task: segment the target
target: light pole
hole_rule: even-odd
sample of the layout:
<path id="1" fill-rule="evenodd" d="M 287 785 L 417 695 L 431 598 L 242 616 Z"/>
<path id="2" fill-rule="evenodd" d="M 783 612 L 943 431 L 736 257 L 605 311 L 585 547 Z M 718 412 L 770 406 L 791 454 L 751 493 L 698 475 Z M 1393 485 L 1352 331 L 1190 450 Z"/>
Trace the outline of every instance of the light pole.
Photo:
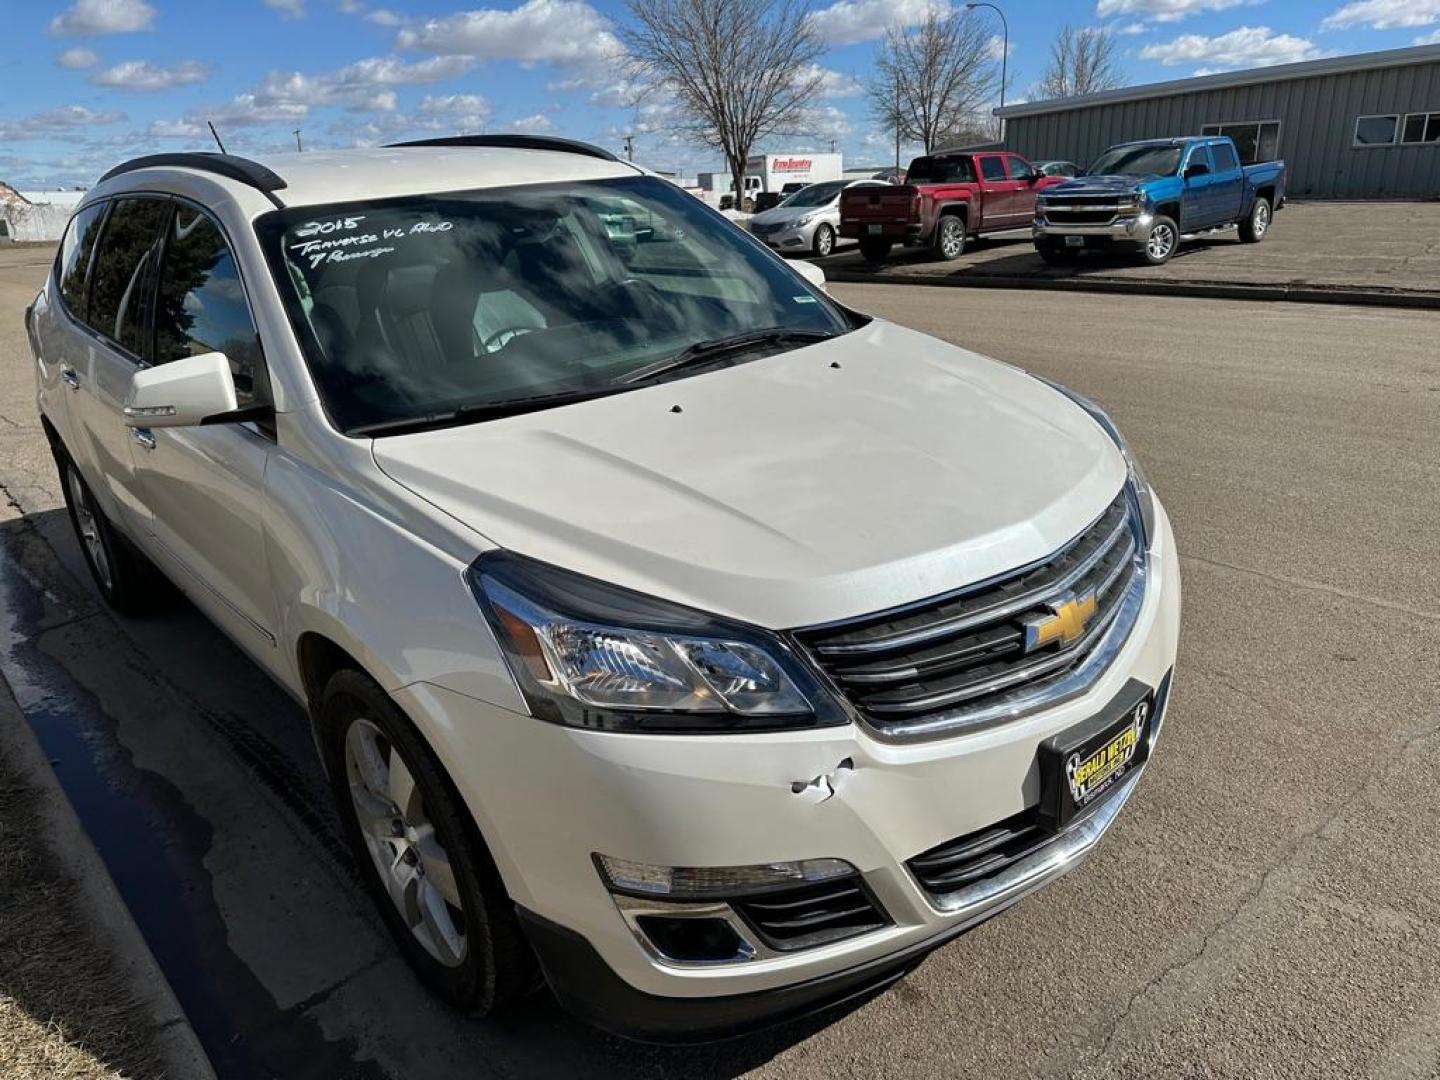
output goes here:
<path id="1" fill-rule="evenodd" d="M 1002 81 L 1000 89 L 1000 101 L 999 106 L 1002 111 L 1004 107 L 1008 59 L 1008 23 L 1003 12 L 996 4 L 977 0 L 977 2 L 969 2 L 965 4 L 966 11 L 982 7 L 993 9 L 1001 19 L 1003 32 L 1002 49 Z M 1004 118 L 1001 117 L 1001 136 L 1002 142 L 1004 137 Z"/>

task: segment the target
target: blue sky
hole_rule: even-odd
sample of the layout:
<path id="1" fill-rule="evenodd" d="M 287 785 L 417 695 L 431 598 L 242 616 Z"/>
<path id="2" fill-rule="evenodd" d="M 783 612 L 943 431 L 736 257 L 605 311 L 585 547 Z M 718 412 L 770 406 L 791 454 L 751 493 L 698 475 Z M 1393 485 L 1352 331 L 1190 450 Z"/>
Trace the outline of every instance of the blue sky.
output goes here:
<path id="1" fill-rule="evenodd" d="M 231 152 L 257 154 L 292 147 L 297 126 L 308 148 L 367 144 L 429 133 L 518 130 L 585 138 L 618 149 L 622 135 L 637 131 L 636 160 L 689 172 L 715 164 L 715 156 L 679 141 L 659 99 L 637 107 L 627 102 L 616 31 L 626 18 L 624 0 L 75 0 L 69 4 L 0 0 L 0 178 L 21 187 L 88 184 L 110 164 L 139 153 L 211 147 L 203 122 L 213 118 Z M 1124 73 L 1135 83 L 1440 40 L 1439 0 L 1000 0 L 1010 21 L 1011 100 L 1022 99 L 1043 68 L 1057 26 L 1110 26 L 1120 38 Z M 849 163 L 885 162 L 893 151 L 872 122 L 860 90 L 887 22 L 918 20 L 933 0 L 812 0 L 818 25 L 831 46 L 822 60 L 826 92 L 808 134 L 777 142 L 777 150 L 843 150 Z"/>

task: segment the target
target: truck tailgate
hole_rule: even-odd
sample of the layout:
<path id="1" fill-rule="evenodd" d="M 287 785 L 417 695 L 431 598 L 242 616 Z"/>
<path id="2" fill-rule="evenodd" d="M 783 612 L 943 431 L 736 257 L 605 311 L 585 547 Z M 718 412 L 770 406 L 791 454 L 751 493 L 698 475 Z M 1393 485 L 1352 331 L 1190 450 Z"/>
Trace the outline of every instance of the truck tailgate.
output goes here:
<path id="1" fill-rule="evenodd" d="M 867 224 L 908 224 L 918 220 L 916 213 L 918 202 L 916 189 L 910 186 L 854 187 L 843 192 L 841 206 L 841 235 L 858 236 Z"/>

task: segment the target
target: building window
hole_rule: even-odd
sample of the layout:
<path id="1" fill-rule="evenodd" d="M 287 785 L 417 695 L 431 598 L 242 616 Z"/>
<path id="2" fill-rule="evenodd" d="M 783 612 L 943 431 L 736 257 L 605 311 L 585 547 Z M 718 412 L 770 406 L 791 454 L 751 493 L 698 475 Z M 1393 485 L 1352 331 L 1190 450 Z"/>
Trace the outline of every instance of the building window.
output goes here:
<path id="1" fill-rule="evenodd" d="M 1242 164 L 1253 164 L 1257 162 L 1277 160 L 1280 156 L 1279 151 L 1280 122 L 1276 120 L 1219 123 L 1205 124 L 1202 129 L 1202 135 L 1230 137 L 1235 144 Z"/>
<path id="2" fill-rule="evenodd" d="M 1357 147 L 1391 146 L 1395 144 L 1400 119 L 1397 114 L 1361 116 L 1356 119 L 1353 145 Z"/>
<path id="3" fill-rule="evenodd" d="M 1405 144 L 1440 144 L 1440 111 L 1430 113 L 1413 113 L 1406 115 L 1402 131 L 1401 142 Z"/>

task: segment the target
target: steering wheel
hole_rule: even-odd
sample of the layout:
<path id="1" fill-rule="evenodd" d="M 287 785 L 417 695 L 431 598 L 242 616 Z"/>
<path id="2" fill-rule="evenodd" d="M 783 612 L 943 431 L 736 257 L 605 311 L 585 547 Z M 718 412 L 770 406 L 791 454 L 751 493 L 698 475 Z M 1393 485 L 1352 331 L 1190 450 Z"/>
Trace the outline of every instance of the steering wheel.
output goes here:
<path id="1" fill-rule="evenodd" d="M 532 332 L 534 328 L 526 326 L 507 326 L 496 331 L 482 340 L 482 347 L 486 353 L 491 353 L 499 351 L 515 337 Z"/>

